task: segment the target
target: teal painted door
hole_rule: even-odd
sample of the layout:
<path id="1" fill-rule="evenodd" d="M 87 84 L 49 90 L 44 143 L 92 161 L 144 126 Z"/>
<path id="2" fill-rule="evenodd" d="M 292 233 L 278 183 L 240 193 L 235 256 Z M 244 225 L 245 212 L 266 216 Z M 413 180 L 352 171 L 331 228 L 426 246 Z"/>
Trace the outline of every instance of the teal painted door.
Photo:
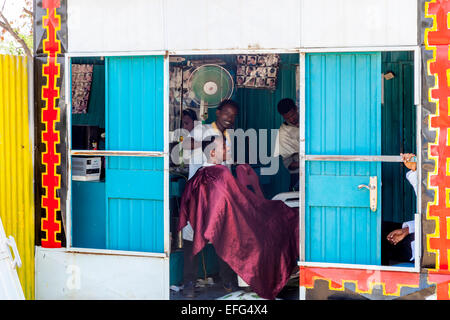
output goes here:
<path id="1" fill-rule="evenodd" d="M 164 157 L 139 157 L 113 156 L 107 157 L 105 174 L 106 192 L 106 245 L 107 249 L 153 252 L 164 253 Z M 164 108 L 164 58 L 160 56 L 140 56 L 136 57 L 106 57 L 106 149 L 117 151 L 151 151 L 164 152 L 163 112 Z"/>
<path id="2" fill-rule="evenodd" d="M 306 161 L 305 176 L 305 261 L 322 262 L 366 264 L 380 264 L 381 260 L 381 162 Z M 305 59 L 306 83 L 306 108 L 305 113 L 306 155 L 381 155 L 381 53 L 341 53 L 339 54 L 307 54 Z M 359 184 L 369 185 L 369 177 L 377 177 L 378 189 L 378 200 L 376 213 L 370 210 L 369 190 L 357 188 Z"/>

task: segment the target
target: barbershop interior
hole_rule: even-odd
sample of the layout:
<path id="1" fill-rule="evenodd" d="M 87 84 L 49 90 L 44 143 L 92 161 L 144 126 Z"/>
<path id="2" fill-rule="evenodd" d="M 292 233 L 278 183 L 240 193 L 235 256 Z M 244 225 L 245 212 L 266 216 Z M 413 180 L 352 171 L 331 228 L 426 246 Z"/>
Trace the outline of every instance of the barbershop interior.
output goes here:
<path id="1" fill-rule="evenodd" d="M 299 213 L 300 254 L 293 258 L 301 263 L 354 264 L 358 266 L 414 267 L 414 247 L 407 253 L 413 257 L 397 257 L 402 239 L 395 245 L 385 241 L 392 230 L 403 229 L 403 223 L 414 220 L 417 199 L 413 187 L 406 177 L 410 170 L 400 158 L 400 154 L 416 154 L 416 107 L 414 103 L 414 51 L 347 53 L 307 53 L 302 57 L 297 53 L 275 53 L 169 56 L 168 88 L 157 87 L 159 93 L 131 94 L 140 87 L 133 83 L 133 71 L 148 77 L 150 82 L 163 76 L 145 63 L 131 66 L 128 74 L 122 74 L 118 87 L 109 86 L 108 81 L 121 66 L 105 63 L 106 57 L 71 57 L 71 112 L 70 141 L 71 175 L 70 246 L 78 248 L 164 253 L 164 243 L 159 240 L 164 232 L 164 194 L 155 187 L 154 179 L 163 179 L 163 157 L 136 157 L 132 155 L 101 154 L 106 149 L 136 151 L 163 150 L 164 138 L 164 110 L 156 111 L 154 123 L 135 124 L 135 119 L 147 117 L 146 105 L 163 106 L 168 99 L 168 154 L 176 153 L 179 157 L 169 157 L 170 299 L 257 299 L 261 296 L 235 272 L 233 286 L 224 285 L 220 272 L 224 264 L 210 238 L 194 260 L 195 277 L 185 280 L 186 246 L 191 245 L 179 229 L 182 198 L 190 179 L 189 162 L 184 156 L 179 129 L 192 130 L 191 120 L 212 125 L 224 109 L 217 110 L 223 100 L 232 100 L 237 104 L 232 125 L 235 130 L 269 130 L 263 139 L 257 134 L 258 150 L 264 142 L 267 152 L 277 164 L 250 160 L 250 139 L 246 138 L 243 150 L 231 142 L 234 163 L 228 167 L 237 180 L 237 167 L 244 162 L 251 168 L 249 175 L 257 177 L 257 185 L 246 186 L 252 192 L 258 189 L 261 201 L 276 200 Z M 279 129 L 287 119 L 279 112 L 279 102 L 287 98 L 294 102 L 300 136 L 288 135 L 287 139 L 296 139 L 300 145 L 296 155 L 299 168 L 293 175 L 285 165 L 270 131 Z M 276 299 L 299 299 L 299 273 L 294 271 L 286 277 L 283 288 L 276 290 Z M 125 99 L 112 99 L 112 93 L 130 90 Z M 279 168 L 270 174 L 263 174 L 263 169 L 272 165 Z M 259 284 L 272 284 L 271 279 L 259 279 Z M 121 167 L 131 172 L 125 177 L 120 171 Z M 144 136 L 141 132 L 155 132 L 153 137 Z M 239 246 L 227 255 L 239 254 Z M 299 206 L 304 200 L 304 212 Z M 288 236 L 265 234 L 274 237 Z M 410 158 L 408 163 L 418 160 Z"/>

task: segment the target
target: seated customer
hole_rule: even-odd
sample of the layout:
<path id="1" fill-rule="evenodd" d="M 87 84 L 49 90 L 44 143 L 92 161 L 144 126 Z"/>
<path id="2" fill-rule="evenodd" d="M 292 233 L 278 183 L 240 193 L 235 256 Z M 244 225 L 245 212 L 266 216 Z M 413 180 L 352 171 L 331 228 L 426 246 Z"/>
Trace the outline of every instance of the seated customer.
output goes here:
<path id="1" fill-rule="evenodd" d="M 281 201 L 273 201 L 262 198 L 238 182 L 227 167 L 221 164 L 225 159 L 227 153 L 222 137 L 218 136 L 212 141 L 203 143 L 203 147 L 207 161 L 187 183 L 181 201 L 179 230 L 183 229 L 189 221 L 194 231 L 192 249 L 192 255 L 199 253 L 208 242 L 212 243 L 218 256 L 227 264 L 260 296 L 267 299 L 274 299 L 286 284 L 292 273 L 297 270 L 297 260 L 299 252 L 299 230 L 298 209 L 288 207 Z"/>
<path id="2" fill-rule="evenodd" d="M 184 294 L 189 298 L 195 298 L 195 281 L 197 277 L 198 260 L 198 252 L 193 253 L 193 236 L 195 233 L 190 226 L 189 230 L 190 238 L 184 237 L 183 249 L 184 247 L 184 284 L 185 282 Z M 225 139 L 218 135 L 214 136 L 205 137 L 202 143 L 202 148 L 207 160 L 199 170 L 200 171 L 206 167 L 212 166 L 223 163 L 226 158 L 226 151 L 227 149 Z M 222 281 L 223 286 L 226 291 L 230 292 L 237 288 L 237 279 L 236 275 L 230 267 L 219 256 L 219 275 Z M 183 229 L 185 232 L 187 225 Z M 220 145 L 217 149 L 216 145 Z"/>

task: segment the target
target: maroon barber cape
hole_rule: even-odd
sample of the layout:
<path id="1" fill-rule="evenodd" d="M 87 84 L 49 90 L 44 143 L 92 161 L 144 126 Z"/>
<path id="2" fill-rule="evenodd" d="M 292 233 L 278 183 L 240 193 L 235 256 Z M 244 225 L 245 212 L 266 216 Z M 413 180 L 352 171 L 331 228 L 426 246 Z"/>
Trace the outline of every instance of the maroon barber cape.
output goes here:
<path id="1" fill-rule="evenodd" d="M 269 200 L 257 195 L 238 182 L 233 176 L 227 167 L 220 165 L 201 168 L 187 183 L 181 201 L 180 221 L 178 230 L 182 229 L 189 221 L 194 231 L 193 254 L 197 254 L 208 242 L 212 243 L 217 254 L 260 296 L 267 299 L 274 299 L 288 281 L 292 273 L 297 267 L 297 261 L 299 250 L 299 220 L 298 209 L 289 207 L 279 200 Z"/>

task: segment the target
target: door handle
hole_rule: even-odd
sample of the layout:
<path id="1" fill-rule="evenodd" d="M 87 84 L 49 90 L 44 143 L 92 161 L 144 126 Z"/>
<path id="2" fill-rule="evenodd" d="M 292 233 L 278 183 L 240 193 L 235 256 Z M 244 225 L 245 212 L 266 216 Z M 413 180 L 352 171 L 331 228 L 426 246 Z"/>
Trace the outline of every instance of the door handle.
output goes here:
<path id="1" fill-rule="evenodd" d="M 358 185 L 358 189 L 366 188 L 367 189 L 370 191 L 370 207 L 371 211 L 376 212 L 377 210 L 377 176 L 372 176 L 374 177 L 370 177 L 369 184 L 370 185 L 366 185 L 362 184 Z"/>

